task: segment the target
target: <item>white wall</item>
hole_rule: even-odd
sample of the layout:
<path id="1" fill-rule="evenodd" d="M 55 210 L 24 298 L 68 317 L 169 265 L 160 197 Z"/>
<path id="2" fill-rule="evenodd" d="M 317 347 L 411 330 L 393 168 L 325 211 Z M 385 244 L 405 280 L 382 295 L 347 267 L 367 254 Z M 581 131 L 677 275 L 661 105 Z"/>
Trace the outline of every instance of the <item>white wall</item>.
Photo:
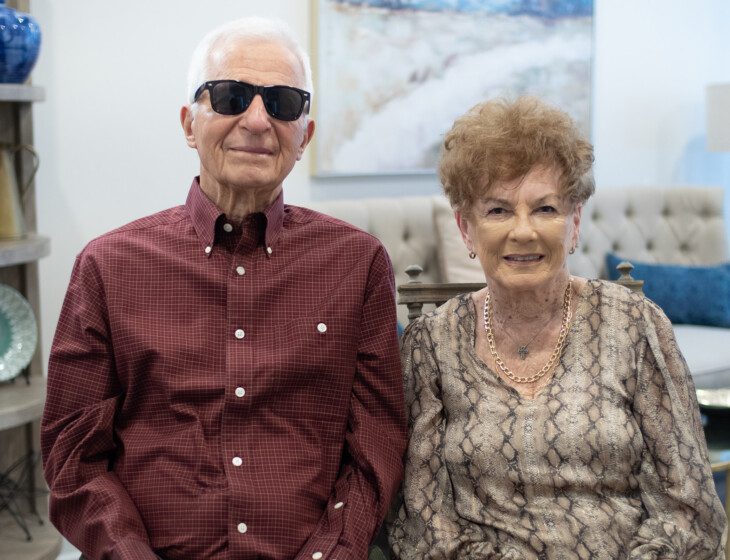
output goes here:
<path id="1" fill-rule="evenodd" d="M 688 168 L 687 157 L 699 149 L 707 156 L 702 165 L 711 165 L 728 158 L 705 152 L 704 88 L 707 83 L 730 80 L 730 3 L 725 0 L 700 0 L 696 2 L 648 0 L 596 0 L 595 25 L 593 111 L 593 139 L 596 150 L 596 177 L 598 185 L 669 184 L 708 180 L 700 169 Z"/>
<path id="2" fill-rule="evenodd" d="M 304 44 L 308 44 L 311 23 L 308 0 L 128 0 L 122 3 L 93 0 L 32 0 L 32 10 L 43 30 L 42 53 L 32 79 L 46 88 L 47 100 L 34 106 L 36 145 L 42 161 L 37 180 L 40 231 L 52 237 L 52 255 L 41 262 L 42 338 L 46 357 L 74 258 L 89 239 L 135 218 L 183 202 L 191 178 L 196 172 L 195 154 L 184 145 L 177 114 L 184 100 L 186 65 L 192 49 L 204 32 L 221 22 L 250 13 L 287 19 Z M 596 177 L 599 188 L 636 184 L 721 184 L 730 190 L 730 154 L 709 154 L 704 147 L 704 87 L 709 82 L 730 81 L 730 2 L 725 0 L 596 0 L 593 101 L 593 139 L 596 149 Z M 309 160 L 299 163 L 285 185 L 286 200 L 295 204 L 325 198 L 421 194 L 439 191 L 435 176 L 311 179 Z"/>
<path id="3" fill-rule="evenodd" d="M 184 100 L 186 66 L 191 51 L 204 32 L 221 22 L 250 13 L 285 18 L 305 45 L 310 41 L 310 12 L 307 0 L 169 0 L 109 2 L 90 0 L 32 0 L 32 10 L 43 30 L 42 52 L 32 79 L 46 88 L 47 100 L 34 106 L 36 145 L 42 159 L 37 181 L 40 231 L 52 237 L 53 253 L 41 263 L 42 285 L 43 342 L 47 353 L 74 256 L 91 238 L 135 218 L 182 202 L 196 167 L 195 153 L 184 144 L 177 113 Z M 730 81 L 730 3 L 726 0 L 596 0 L 593 101 L 593 139 L 596 149 L 596 176 L 598 187 L 635 184 L 719 183 L 730 189 L 730 155 L 709 153 L 704 148 L 704 87 L 709 82 Z M 435 176 L 376 177 L 311 179 L 308 159 L 298 165 L 284 186 L 288 202 L 298 203 L 325 198 L 389 196 L 438 192 Z"/>

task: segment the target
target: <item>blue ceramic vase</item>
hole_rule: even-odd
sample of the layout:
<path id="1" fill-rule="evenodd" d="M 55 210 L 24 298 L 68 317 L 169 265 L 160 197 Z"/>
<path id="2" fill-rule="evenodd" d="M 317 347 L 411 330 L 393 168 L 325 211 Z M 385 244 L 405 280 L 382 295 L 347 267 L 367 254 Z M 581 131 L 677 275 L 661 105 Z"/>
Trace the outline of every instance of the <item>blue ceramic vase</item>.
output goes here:
<path id="1" fill-rule="evenodd" d="M 5 5 L 5 0 L 0 0 L 0 83 L 22 83 L 27 79 L 37 59 L 41 42 L 41 33 L 37 22 L 29 15 L 10 8 Z"/>

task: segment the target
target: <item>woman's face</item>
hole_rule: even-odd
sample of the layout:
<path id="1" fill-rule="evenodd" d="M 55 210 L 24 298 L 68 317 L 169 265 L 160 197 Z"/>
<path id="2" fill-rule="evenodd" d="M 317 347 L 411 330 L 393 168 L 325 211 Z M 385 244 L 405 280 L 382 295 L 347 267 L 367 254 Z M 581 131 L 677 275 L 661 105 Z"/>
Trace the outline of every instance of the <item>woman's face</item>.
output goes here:
<path id="1" fill-rule="evenodd" d="M 554 167 L 535 166 L 523 177 L 515 180 L 497 183 L 479 200 L 475 203 L 468 215 L 456 212 L 456 218 L 467 248 L 476 253 L 487 278 L 502 288 L 517 291 L 533 290 L 550 287 L 551 283 L 567 276 L 566 260 L 569 250 L 577 243 L 582 207 L 563 199 L 559 193 L 560 171 Z"/>

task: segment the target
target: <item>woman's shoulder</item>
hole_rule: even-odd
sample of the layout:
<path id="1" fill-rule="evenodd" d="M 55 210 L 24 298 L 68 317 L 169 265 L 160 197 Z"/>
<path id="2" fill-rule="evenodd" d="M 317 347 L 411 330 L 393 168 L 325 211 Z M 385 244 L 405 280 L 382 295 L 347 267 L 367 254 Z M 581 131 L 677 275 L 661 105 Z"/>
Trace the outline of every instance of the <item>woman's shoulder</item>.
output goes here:
<path id="1" fill-rule="evenodd" d="M 596 279 L 587 281 L 586 291 L 588 300 L 595 306 L 605 309 L 612 309 L 629 315 L 635 319 L 640 319 L 663 322 L 668 321 L 660 307 L 641 292 L 635 292 L 625 286 L 609 280 Z"/>

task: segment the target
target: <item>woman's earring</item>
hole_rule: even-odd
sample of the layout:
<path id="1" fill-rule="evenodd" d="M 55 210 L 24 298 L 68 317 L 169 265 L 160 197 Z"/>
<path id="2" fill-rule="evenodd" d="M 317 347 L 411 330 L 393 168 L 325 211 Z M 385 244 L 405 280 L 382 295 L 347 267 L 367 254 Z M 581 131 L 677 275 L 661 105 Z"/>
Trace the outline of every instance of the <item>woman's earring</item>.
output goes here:
<path id="1" fill-rule="evenodd" d="M 470 251 L 469 254 L 469 258 L 473 260 L 474 259 L 476 258 L 476 253 L 472 251 Z"/>
<path id="2" fill-rule="evenodd" d="M 578 245 L 577 241 L 571 248 L 569 251 L 569 254 L 574 254 L 578 246 Z"/>

